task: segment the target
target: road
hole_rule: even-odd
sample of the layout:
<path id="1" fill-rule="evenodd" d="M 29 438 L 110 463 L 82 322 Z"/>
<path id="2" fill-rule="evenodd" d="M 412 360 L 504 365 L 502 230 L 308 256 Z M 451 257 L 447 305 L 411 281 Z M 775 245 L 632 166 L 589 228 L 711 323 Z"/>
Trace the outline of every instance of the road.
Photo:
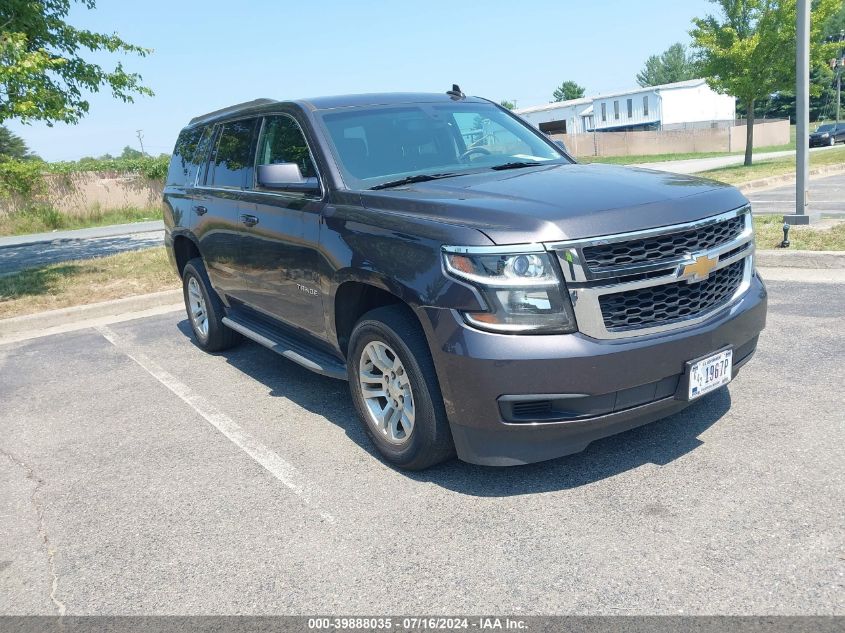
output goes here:
<path id="1" fill-rule="evenodd" d="M 810 212 L 818 212 L 825 215 L 845 217 L 845 174 L 835 175 L 810 179 Z M 755 213 L 789 214 L 795 212 L 795 183 L 765 190 L 746 193 L 746 197 L 751 201 Z"/>
<path id="2" fill-rule="evenodd" d="M 744 161 L 744 154 L 735 154 L 726 156 L 670 161 L 636 164 L 632 166 L 676 173 L 688 174 L 735 165 L 741 165 Z M 791 156 L 795 155 L 795 150 L 786 150 L 771 152 L 755 152 L 754 157 L 754 162 L 770 159 Z M 811 148 L 809 152 L 829 151 L 831 147 Z"/>
<path id="3" fill-rule="evenodd" d="M 494 469 L 454 462 L 417 474 L 395 471 L 376 459 L 354 417 L 345 383 L 317 376 L 250 342 L 222 354 L 204 354 L 191 341 L 183 314 L 173 313 L 0 346 L 0 614 L 296 614 L 317 613 L 712 614 L 845 614 L 845 393 L 845 329 L 845 295 L 841 285 L 772 281 L 770 319 L 757 356 L 730 385 L 671 418 L 595 443 L 581 454 L 527 467 Z"/>
<path id="4" fill-rule="evenodd" d="M 153 221 L 76 230 L 6 237 L 0 238 L 0 275 L 12 273 L 28 268 L 37 267 L 59 262 L 97 257 L 157 246 L 163 244 L 163 222 Z"/>

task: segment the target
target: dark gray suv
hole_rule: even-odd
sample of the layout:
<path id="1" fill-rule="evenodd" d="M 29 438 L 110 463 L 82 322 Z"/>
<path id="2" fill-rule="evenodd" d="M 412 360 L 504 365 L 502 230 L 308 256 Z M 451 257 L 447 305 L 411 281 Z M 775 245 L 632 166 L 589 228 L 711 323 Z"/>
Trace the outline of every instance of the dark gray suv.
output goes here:
<path id="1" fill-rule="evenodd" d="M 349 382 L 353 403 L 370 438 L 388 462 L 418 470 L 454 456 L 478 464 L 513 466 L 579 452 L 592 441 L 671 414 L 730 381 L 753 354 L 766 317 L 766 291 L 753 265 L 754 244 L 749 203 L 735 188 L 699 178 L 611 166 L 579 164 L 546 137 L 501 106 L 453 90 L 445 94 L 376 94 L 289 101 L 257 100 L 194 118 L 178 137 L 164 191 L 166 245 L 183 282 L 187 311 L 198 345 L 211 352 L 226 349 L 245 336 L 314 371 Z"/>

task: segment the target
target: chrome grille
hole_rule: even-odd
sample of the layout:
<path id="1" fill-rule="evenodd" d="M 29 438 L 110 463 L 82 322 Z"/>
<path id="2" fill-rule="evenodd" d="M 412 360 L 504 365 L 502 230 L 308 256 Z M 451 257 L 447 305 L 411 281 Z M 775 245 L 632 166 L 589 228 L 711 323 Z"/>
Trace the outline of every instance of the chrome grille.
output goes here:
<path id="1" fill-rule="evenodd" d="M 707 279 L 697 283 L 679 282 L 648 287 L 601 296 L 599 301 L 605 326 L 610 331 L 619 331 L 672 323 L 712 310 L 727 303 L 733 296 L 742 281 L 745 263 L 743 259 L 711 274 Z"/>
<path id="2" fill-rule="evenodd" d="M 581 332 L 594 338 L 609 339 L 637 336 L 667 331 L 702 321 L 729 305 L 751 286 L 754 247 L 750 208 L 746 206 L 733 211 L 693 222 L 589 239 L 546 244 L 546 248 L 557 254 Z"/>
<path id="3" fill-rule="evenodd" d="M 628 265 L 675 259 L 689 253 L 707 250 L 736 238 L 744 230 L 744 217 L 735 217 L 725 221 L 695 229 L 691 229 L 621 242 L 591 246 L 583 249 L 583 258 L 585 265 L 595 273 L 608 268 L 614 269 Z"/>

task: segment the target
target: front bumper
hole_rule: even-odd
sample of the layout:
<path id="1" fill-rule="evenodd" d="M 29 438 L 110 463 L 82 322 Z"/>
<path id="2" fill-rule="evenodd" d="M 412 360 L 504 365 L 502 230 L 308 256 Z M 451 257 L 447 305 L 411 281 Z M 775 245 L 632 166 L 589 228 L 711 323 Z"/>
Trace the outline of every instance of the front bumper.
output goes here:
<path id="1" fill-rule="evenodd" d="M 427 332 L 458 454 L 464 461 L 488 465 L 514 465 L 546 460 L 581 451 L 592 441 L 665 417 L 684 408 L 690 403 L 675 396 L 686 362 L 731 345 L 735 351 L 735 371 L 751 358 L 766 317 L 766 289 L 756 273 L 748 291 L 737 301 L 701 324 L 662 334 L 625 339 L 599 340 L 579 334 L 563 335 L 519 336 L 488 333 L 469 328 L 450 310 L 423 307 L 421 316 Z M 567 414 L 544 413 L 531 420 L 530 415 L 517 419 L 505 403 L 528 396 L 558 401 L 570 397 L 589 404 Z"/>

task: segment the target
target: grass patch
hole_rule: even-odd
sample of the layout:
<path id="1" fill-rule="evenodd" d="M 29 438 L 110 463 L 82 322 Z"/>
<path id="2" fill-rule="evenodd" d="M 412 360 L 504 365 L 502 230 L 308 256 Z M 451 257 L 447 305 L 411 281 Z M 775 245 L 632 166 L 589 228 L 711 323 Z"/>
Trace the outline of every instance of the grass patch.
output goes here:
<path id="1" fill-rule="evenodd" d="M 731 184 L 739 184 L 757 179 L 794 173 L 796 160 L 794 156 L 790 156 L 767 160 L 759 161 L 747 167 L 742 165 L 726 167 L 699 172 L 697 175 L 717 180 Z M 821 152 L 813 152 L 809 154 L 811 168 L 828 165 L 845 165 L 845 146 Z"/>
<path id="2" fill-rule="evenodd" d="M 845 250 L 845 222 L 841 222 L 830 228 L 821 230 L 810 226 L 792 226 L 789 232 L 790 250 L 812 250 L 841 251 Z M 754 217 L 754 226 L 757 249 L 771 249 L 778 248 L 783 238 L 783 223 L 781 215 L 759 215 Z"/>
<path id="3" fill-rule="evenodd" d="M 700 152 L 696 153 L 679 153 L 644 155 L 606 156 L 589 156 L 577 157 L 578 163 L 599 163 L 625 165 L 658 162 L 705 158 L 729 156 L 731 154 L 723 152 Z"/>
<path id="4" fill-rule="evenodd" d="M 85 260 L 58 263 L 30 269 L 0 277 L 0 319 L 48 310 L 103 301 L 181 287 L 179 280 L 169 261 L 164 246 Z"/>
<path id="5" fill-rule="evenodd" d="M 39 205 L 8 215 L 0 215 L 0 236 L 16 235 L 64 230 L 77 229 L 128 223 L 149 220 L 158 220 L 162 218 L 161 210 L 153 208 L 142 209 L 132 208 L 102 210 L 98 208 L 92 208 L 75 215 L 65 214 L 49 206 Z"/>
<path id="6" fill-rule="evenodd" d="M 631 164 L 644 164 L 656 162 L 711 158 L 734 156 L 743 156 L 745 152 L 690 152 L 688 153 L 680 153 L 645 155 L 610 156 L 604 157 L 587 156 L 583 157 L 577 157 L 578 162 L 585 163 L 600 163 L 626 165 Z M 794 144 L 785 144 L 787 145 L 773 146 L 759 149 L 754 152 L 754 157 L 764 157 L 766 153 L 794 149 Z"/>

